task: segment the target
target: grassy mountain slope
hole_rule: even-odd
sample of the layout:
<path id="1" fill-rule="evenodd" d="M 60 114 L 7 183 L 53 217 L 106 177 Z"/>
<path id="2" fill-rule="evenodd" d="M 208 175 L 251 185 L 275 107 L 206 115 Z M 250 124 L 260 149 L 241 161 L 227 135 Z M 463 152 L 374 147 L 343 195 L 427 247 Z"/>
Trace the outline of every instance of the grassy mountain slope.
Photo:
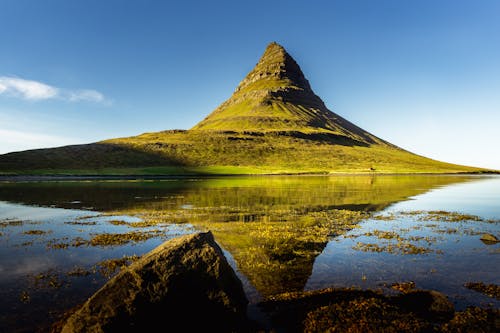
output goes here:
<path id="1" fill-rule="evenodd" d="M 346 139 L 342 141 L 332 136 L 331 141 L 311 135 L 294 136 L 289 133 L 249 133 L 211 132 L 209 136 L 205 131 L 170 131 L 144 134 L 135 137 L 109 140 L 94 144 L 28 151 L 3 155 L 0 159 L 0 170 L 4 173 L 27 174 L 182 174 L 186 173 L 229 174 L 298 173 L 329 173 L 333 172 L 360 173 L 374 172 L 381 173 L 447 173 L 480 171 L 480 169 L 460 166 L 436 161 L 412 154 L 400 149 L 383 145 L 360 145 Z"/>
<path id="2" fill-rule="evenodd" d="M 202 167 L 217 166 L 238 166 L 254 169 L 254 173 L 321 172 L 365 172 L 376 171 L 389 173 L 394 172 L 448 172 L 471 171 L 472 169 L 435 161 L 412 154 L 397 148 L 385 145 L 368 145 L 341 137 L 322 135 L 302 135 L 295 133 L 263 133 L 211 132 L 209 136 L 205 131 L 197 131 L 193 130 L 184 132 L 169 132 L 145 134 L 136 137 L 111 140 L 106 143 L 125 145 L 141 150 L 172 157 L 176 160 L 184 161 L 185 165 Z"/>
<path id="3" fill-rule="evenodd" d="M 144 134 L 134 137 L 113 139 L 91 144 L 25 151 L 0 155 L 0 174 L 200 174 L 333 173 L 437 173 L 480 172 L 485 170 L 440 162 L 410 153 L 391 144 L 362 129 L 327 109 L 324 103 L 313 91 L 297 63 L 280 45 L 271 42 L 255 67 L 239 85 L 233 95 L 203 120 L 190 130 L 175 130 Z"/>

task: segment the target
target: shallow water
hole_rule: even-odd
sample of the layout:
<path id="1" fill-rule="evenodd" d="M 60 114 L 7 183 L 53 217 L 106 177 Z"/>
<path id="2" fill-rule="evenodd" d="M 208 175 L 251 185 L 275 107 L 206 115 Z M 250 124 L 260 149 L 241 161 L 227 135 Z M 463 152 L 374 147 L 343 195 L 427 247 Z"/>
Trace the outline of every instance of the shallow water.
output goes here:
<path id="1" fill-rule="evenodd" d="M 143 255 L 167 239 L 197 230 L 211 230 L 242 278 L 249 298 L 253 302 L 276 293 L 299 290 L 310 290 L 333 286 L 357 286 L 363 288 L 380 288 L 387 292 L 395 292 L 388 287 L 395 282 L 414 281 L 417 288 L 434 289 L 446 293 L 459 309 L 469 305 L 500 306 L 497 300 L 465 288 L 462 284 L 472 281 L 500 284 L 500 270 L 497 264 L 500 244 L 485 245 L 479 238 L 485 232 L 500 236 L 500 176 L 364 176 L 336 177 L 310 176 L 280 177 L 185 179 L 153 181 L 105 181 L 0 183 L 0 298 L 0 331 L 33 331 L 34 327 L 45 329 L 66 310 L 80 303 L 106 282 L 116 271 L 105 265 L 104 260 Z M 130 235 L 108 242 L 98 242 L 99 234 L 120 235 Z"/>

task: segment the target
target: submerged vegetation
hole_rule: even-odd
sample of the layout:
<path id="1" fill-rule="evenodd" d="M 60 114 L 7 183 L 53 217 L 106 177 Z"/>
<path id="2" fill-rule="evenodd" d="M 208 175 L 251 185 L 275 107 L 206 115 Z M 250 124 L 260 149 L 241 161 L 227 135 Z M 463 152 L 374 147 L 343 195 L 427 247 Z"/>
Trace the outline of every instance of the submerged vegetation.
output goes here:
<path id="1" fill-rule="evenodd" d="M 109 278 L 115 274 L 116 272 L 125 267 L 138 260 L 140 257 L 136 255 L 130 256 L 124 256 L 120 258 L 116 258 L 104 260 L 98 263 L 93 267 L 98 267 L 99 273 L 107 278 Z"/>
<path id="2" fill-rule="evenodd" d="M 86 239 L 79 237 L 70 238 L 66 237 L 61 239 L 52 239 L 47 242 L 47 248 L 56 249 L 66 249 L 69 247 L 92 246 L 102 247 L 117 246 L 121 246 L 130 243 L 137 243 L 146 241 L 153 238 L 162 237 L 166 230 L 154 229 L 155 230 L 139 231 L 132 231 L 124 233 L 100 233 L 93 235 L 90 239 Z"/>
<path id="3" fill-rule="evenodd" d="M 405 255 L 412 254 L 425 254 L 434 252 L 441 253 L 440 250 L 435 251 L 429 248 L 417 246 L 413 244 L 406 242 L 399 242 L 395 244 L 382 245 L 371 243 L 366 243 L 358 242 L 352 249 L 368 252 L 385 252 L 393 254 L 401 254 Z"/>
<path id="4" fill-rule="evenodd" d="M 150 231 L 135 231 L 124 233 L 101 233 L 96 235 L 91 238 L 88 244 L 91 246 L 113 246 L 122 245 L 126 244 L 130 242 L 136 243 L 145 241 L 151 238 L 157 237 L 161 236 L 162 232 L 161 230 L 152 230 Z"/>
<path id="5" fill-rule="evenodd" d="M 497 299 L 500 300 L 500 286 L 495 284 L 486 284 L 482 282 L 469 282 L 464 285 L 464 286 L 469 289 L 476 291 Z"/>
<path id="6" fill-rule="evenodd" d="M 52 233 L 52 230 L 27 230 L 29 231 L 24 231 L 23 234 L 28 235 L 42 235 Z"/>
<path id="7" fill-rule="evenodd" d="M 26 222 L 19 220 L 5 219 L 7 220 L 4 220 L 0 221 L 0 228 L 5 228 L 15 226 L 21 226 Z"/>
<path id="8" fill-rule="evenodd" d="M 391 286 L 390 287 L 395 290 L 405 293 L 415 289 L 416 285 L 414 281 L 410 281 L 406 282 L 398 282 L 391 284 Z"/>

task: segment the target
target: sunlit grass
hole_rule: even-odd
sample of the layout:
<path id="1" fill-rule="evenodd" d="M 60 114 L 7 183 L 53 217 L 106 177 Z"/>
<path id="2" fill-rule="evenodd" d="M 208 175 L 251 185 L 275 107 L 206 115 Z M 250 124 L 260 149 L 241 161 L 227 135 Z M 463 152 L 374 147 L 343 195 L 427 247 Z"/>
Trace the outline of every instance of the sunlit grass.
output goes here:
<path id="1" fill-rule="evenodd" d="M 166 131 L 155 133 L 147 133 L 134 137 L 115 139 L 89 145 L 73 146 L 48 150 L 37 150 L 5 155 L 0 158 L 0 174 L 69 175 L 227 175 L 250 174 L 298 174 L 307 173 L 330 174 L 353 173 L 365 174 L 382 173 L 437 173 L 482 172 L 483 169 L 455 165 L 425 158 L 388 145 L 376 144 L 368 146 L 357 145 L 354 141 L 351 146 L 348 138 L 345 145 L 327 141 L 302 138 L 274 133 L 233 133 L 213 131 Z"/>

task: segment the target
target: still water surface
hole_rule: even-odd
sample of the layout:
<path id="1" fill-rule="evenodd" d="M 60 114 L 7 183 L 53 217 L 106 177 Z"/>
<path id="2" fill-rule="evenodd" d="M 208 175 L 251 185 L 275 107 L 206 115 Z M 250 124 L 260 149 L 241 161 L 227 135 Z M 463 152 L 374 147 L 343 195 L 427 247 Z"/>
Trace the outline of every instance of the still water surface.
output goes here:
<path id="1" fill-rule="evenodd" d="M 117 272 L 117 268 L 152 249 L 167 239 L 199 230 L 211 230 L 244 283 L 249 299 L 253 302 L 281 292 L 316 289 L 333 286 L 344 287 L 379 288 L 389 293 L 391 283 L 414 281 L 417 288 L 434 289 L 445 293 L 460 310 L 468 305 L 499 306 L 499 301 L 463 287 L 466 282 L 500 283 L 499 264 L 500 244 L 485 244 L 479 239 L 484 232 L 500 236 L 500 176 L 357 176 L 343 177 L 302 176 L 298 177 L 259 177 L 141 181 L 0 182 L 0 331 L 32 331 L 36 328 L 45 329 L 66 310 L 82 302 Z M 117 263 L 112 259 L 123 259 Z"/>

